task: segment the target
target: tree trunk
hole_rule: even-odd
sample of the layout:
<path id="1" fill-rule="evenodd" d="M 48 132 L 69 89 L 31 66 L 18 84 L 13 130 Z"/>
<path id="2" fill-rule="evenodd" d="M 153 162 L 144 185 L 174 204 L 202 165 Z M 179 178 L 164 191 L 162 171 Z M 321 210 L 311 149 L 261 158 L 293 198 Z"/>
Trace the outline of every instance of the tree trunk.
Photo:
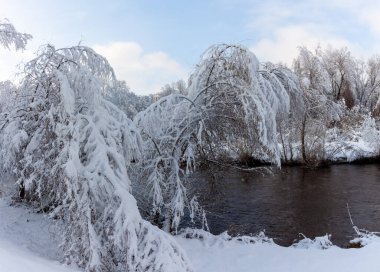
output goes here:
<path id="1" fill-rule="evenodd" d="M 279 126 L 279 132 L 282 145 L 284 160 L 287 165 L 288 161 L 286 153 L 285 143 L 283 138 L 282 127 L 280 123 Z"/>
<path id="2" fill-rule="evenodd" d="M 302 122 L 301 133 L 301 145 L 302 159 L 303 163 L 306 163 L 306 148 L 305 144 L 306 128 L 306 116 L 305 116 Z"/>
<path id="3" fill-rule="evenodd" d="M 25 197 L 25 187 L 23 183 L 19 185 L 19 197 L 22 199 L 26 198 Z"/>

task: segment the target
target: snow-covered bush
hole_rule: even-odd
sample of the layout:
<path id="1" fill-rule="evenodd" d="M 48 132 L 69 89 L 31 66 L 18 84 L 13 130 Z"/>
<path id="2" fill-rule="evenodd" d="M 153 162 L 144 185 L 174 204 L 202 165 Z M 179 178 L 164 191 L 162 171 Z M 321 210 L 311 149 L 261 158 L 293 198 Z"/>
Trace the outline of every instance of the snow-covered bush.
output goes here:
<path id="1" fill-rule="evenodd" d="M 113 70 L 105 59 L 87 47 L 79 46 L 57 50 L 52 46 L 46 46 L 37 57 L 25 66 L 25 77 L 19 90 L 15 106 L 1 119 L 1 159 L 9 170 L 13 171 L 17 179 L 20 197 L 33 203 L 44 211 L 49 211 L 51 215 L 62 220 L 65 225 L 62 244 L 67 262 L 74 262 L 90 271 L 187 271 L 191 270 L 185 255 L 171 237 L 142 219 L 131 191 L 130 179 L 127 172 L 130 162 L 141 157 L 140 138 L 131 121 L 114 105 L 102 98 L 101 91 L 108 85 L 112 85 L 115 81 Z"/>
<path id="2" fill-rule="evenodd" d="M 312 240 L 313 239 L 308 238 L 302 234 L 300 234 L 304 237 L 301 240 L 293 244 L 292 247 L 304 249 L 311 249 L 309 248 L 318 249 L 328 249 L 334 246 L 332 242 L 331 241 L 331 235 L 326 234 L 325 236 L 316 237 Z"/>
<path id="3" fill-rule="evenodd" d="M 209 245 L 217 245 L 220 247 L 226 246 L 228 243 L 245 244 L 270 244 L 274 245 L 275 244 L 273 240 L 265 235 L 265 232 L 260 232 L 255 235 L 247 235 L 231 237 L 226 231 L 218 235 L 214 235 L 209 232 L 199 229 L 186 228 L 180 231 L 177 236 L 188 239 L 196 239 L 201 240 L 204 244 Z"/>
<path id="4" fill-rule="evenodd" d="M 380 144 L 380 132 L 377 128 L 377 126 L 375 120 L 375 119 L 368 115 L 365 119 L 360 129 L 362 132 L 364 142 L 365 141 L 369 143 L 373 143 L 375 145 L 379 146 Z"/>
<path id="5" fill-rule="evenodd" d="M 355 225 L 354 227 L 357 235 L 358 236 L 351 240 L 350 241 L 350 245 L 348 246 L 356 248 L 357 247 L 363 247 L 368 245 L 374 242 L 379 242 L 380 240 L 380 233 L 378 232 L 373 232 L 361 229 L 358 229 Z"/>

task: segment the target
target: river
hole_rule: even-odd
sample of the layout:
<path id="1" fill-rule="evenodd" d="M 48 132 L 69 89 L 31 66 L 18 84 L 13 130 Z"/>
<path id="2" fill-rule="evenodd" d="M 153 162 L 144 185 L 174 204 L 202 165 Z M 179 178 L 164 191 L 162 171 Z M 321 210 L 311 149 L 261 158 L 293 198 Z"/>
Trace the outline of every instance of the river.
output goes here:
<path id="1" fill-rule="evenodd" d="M 348 213 L 347 207 L 348 203 L 353 221 L 358 227 L 373 231 L 380 231 L 380 165 L 376 164 L 360 165 L 351 165 L 345 164 L 319 169 L 308 169 L 300 167 L 286 167 L 272 175 L 262 175 L 258 173 L 246 172 L 230 168 L 222 170 L 218 169 L 198 170 L 191 178 L 194 190 L 198 196 L 200 202 L 207 211 L 207 216 L 210 229 L 212 233 L 217 234 L 226 230 L 232 235 L 241 234 L 254 234 L 264 230 L 267 236 L 274 239 L 276 243 L 286 246 L 290 245 L 301 238 L 300 233 L 310 238 L 330 234 L 333 244 L 346 247 L 355 234 Z"/>

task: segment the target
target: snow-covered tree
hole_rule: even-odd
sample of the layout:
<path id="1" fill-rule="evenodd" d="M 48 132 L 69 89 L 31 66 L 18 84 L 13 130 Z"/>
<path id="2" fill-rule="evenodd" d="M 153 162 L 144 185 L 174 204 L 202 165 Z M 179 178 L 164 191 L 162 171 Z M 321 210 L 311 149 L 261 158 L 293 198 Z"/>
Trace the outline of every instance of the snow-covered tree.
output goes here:
<path id="1" fill-rule="evenodd" d="M 27 42 L 33 37 L 29 34 L 21 33 L 17 31 L 13 25 L 6 19 L 0 21 L 0 45 L 8 49 L 14 46 L 15 50 L 21 50 L 25 49 Z M 12 107 L 15 101 L 14 100 L 15 95 L 16 87 L 11 81 L 0 82 L 0 112 L 5 112 L 7 107 Z"/>
<path id="2" fill-rule="evenodd" d="M 270 64 L 268 68 L 278 75 L 279 79 L 286 88 L 290 101 L 290 108 L 288 112 L 282 112 L 277 115 L 277 121 L 278 141 L 281 145 L 282 149 L 282 159 L 286 164 L 294 159 L 293 151 L 295 143 L 299 139 L 298 134 L 298 129 L 300 126 L 307 109 L 307 102 L 303 91 L 299 83 L 297 76 L 289 69 L 282 66 Z"/>
<path id="3" fill-rule="evenodd" d="M 11 81 L 7 80 L 8 81 L 4 81 L 0 82 L 0 113 L 8 112 L 13 106 L 15 102 L 15 98 L 17 90 L 17 87 Z"/>
<path id="4" fill-rule="evenodd" d="M 54 217 L 60 218 L 65 226 L 62 245 L 67 262 L 74 262 L 88 271 L 191 271 L 188 261 L 182 250 L 171 237 L 141 218 L 131 190 L 130 180 L 127 172 L 130 162 L 141 157 L 140 140 L 139 134 L 125 114 L 114 105 L 102 98 L 101 93 L 105 86 L 115 84 L 114 72 L 106 60 L 88 47 L 78 46 L 70 48 L 56 49 L 52 46 L 46 46 L 37 57 L 25 66 L 25 76 L 17 96 L 17 102 L 7 115 L 2 115 L 1 126 L 1 159 L 5 167 L 13 171 L 17 179 L 20 197 L 31 202 Z"/>
<path id="5" fill-rule="evenodd" d="M 269 69 L 269 64 L 261 66 L 254 54 L 244 47 L 232 45 L 217 45 L 207 50 L 196 70 L 190 79 L 189 96 L 198 107 L 204 109 L 206 113 L 206 128 L 209 132 L 205 138 L 210 144 L 206 152 L 210 154 L 223 151 L 223 144 L 233 148 L 236 141 L 243 139 L 248 143 L 247 150 L 251 154 L 261 149 L 267 156 L 266 160 L 279 165 L 280 161 L 280 155 L 277 143 L 276 119 L 278 115 L 289 110 L 289 94 L 287 88 L 291 85 L 287 84 L 295 79 L 290 77 L 280 69 Z"/>
<path id="6" fill-rule="evenodd" d="M 188 200 L 186 189 L 186 175 L 191 172 L 199 161 L 213 162 L 223 160 L 227 157 L 232 160 L 235 153 L 242 152 L 241 147 L 251 156 L 280 165 L 280 152 L 277 141 L 276 118 L 283 112 L 289 112 L 289 97 L 290 93 L 299 91 L 295 77 L 288 69 L 270 69 L 266 67 L 262 67 L 254 55 L 246 48 L 236 45 L 227 45 L 223 44 L 212 46 L 206 51 L 189 80 L 188 95 L 184 96 L 178 94 L 164 97 L 137 115 L 134 121 L 141 132 L 146 152 L 143 161 L 144 173 L 148 178 L 153 213 L 164 216 L 167 229 L 176 229 L 187 207 L 192 217 L 194 210 L 199 210 L 199 206 L 193 204 L 197 202 Z"/>
<path id="7" fill-rule="evenodd" d="M 354 90 L 352 82 L 352 69 L 354 65 L 354 62 L 350 52 L 349 52 L 347 48 L 334 49 L 330 47 L 323 51 L 318 49 L 317 53 L 324 69 L 327 74 L 329 82 L 329 88 L 331 96 L 331 100 L 335 102 L 344 99 L 347 106 L 351 107 L 353 106 L 357 95 L 352 91 Z"/>
<path id="8" fill-rule="evenodd" d="M 153 101 L 152 96 L 147 95 L 141 96 L 131 92 L 129 88 L 124 81 L 118 81 L 111 86 L 106 86 L 102 93 L 103 97 L 114 104 L 125 113 L 126 113 L 129 118 L 133 119 L 136 114 L 141 111 L 146 109 Z"/>
<path id="9" fill-rule="evenodd" d="M 380 108 L 380 57 L 375 56 L 368 59 L 368 61 L 356 60 L 354 64 L 352 77 L 354 84 L 356 94 L 357 98 L 357 103 L 362 111 L 368 110 L 373 113 L 376 113 Z"/>
<path id="10" fill-rule="evenodd" d="M 18 32 L 12 24 L 6 19 L 2 20 L 0 20 L 0 44 L 6 48 L 9 49 L 13 46 L 14 46 L 15 50 L 21 50 L 25 49 L 27 42 L 33 37 L 29 34 L 23 33 Z"/>
<path id="11" fill-rule="evenodd" d="M 197 122 L 203 122 L 199 117 L 196 121 L 192 120 L 198 112 L 189 107 L 190 100 L 184 96 L 178 95 L 170 95 L 162 98 L 137 115 L 134 121 L 141 132 L 144 144 L 144 151 L 143 158 L 140 162 L 141 166 L 144 170 L 138 174 L 139 180 L 146 180 L 149 188 L 152 205 L 151 210 L 153 218 L 163 216 L 165 230 L 176 230 L 184 213 L 185 208 L 189 208 L 192 218 L 196 210 L 202 213 L 197 204 L 196 199 L 189 200 L 186 191 L 186 178 L 188 174 L 194 170 L 194 156 L 196 145 L 198 141 L 194 138 L 194 134 L 197 130 Z M 186 168 L 182 169 L 185 163 Z"/>
<path id="12" fill-rule="evenodd" d="M 304 163 L 315 163 L 325 159 L 324 148 L 324 142 L 326 130 L 331 122 L 339 120 L 342 109 L 342 104 L 337 102 L 342 95 L 346 72 L 339 69 L 340 68 L 349 69 L 340 62 L 335 60 L 329 63 L 327 57 L 321 60 L 319 47 L 314 54 L 305 47 L 301 47 L 300 52 L 294 63 L 294 70 L 298 78 L 303 93 L 305 109 L 302 114 L 298 115 L 298 122 L 291 123 L 299 132 L 301 158 Z M 331 58 L 335 55 L 328 51 Z M 325 67 L 330 67 L 329 70 Z"/>
<path id="13" fill-rule="evenodd" d="M 160 92 L 156 94 L 156 96 L 158 99 L 171 94 L 177 94 L 186 95 L 187 93 L 187 86 L 184 80 L 179 80 L 168 84 L 166 84 L 162 87 Z"/>
<path id="14" fill-rule="evenodd" d="M 367 76 L 367 83 L 366 81 L 365 87 L 366 99 L 364 100 L 369 111 L 378 116 L 380 115 L 380 58 L 379 56 L 375 56 L 371 58 L 370 58 L 367 63 L 367 68 L 366 72 Z"/>
<path id="15" fill-rule="evenodd" d="M 27 43 L 32 37 L 30 34 L 20 33 L 16 30 L 14 26 L 6 19 L 0 21 L 0 45 L 1 45 L 9 50 L 13 44 L 16 50 L 21 50 L 25 49 Z M 0 82 L 0 113 L 5 113 L 14 105 L 15 101 L 16 86 L 10 81 Z"/>

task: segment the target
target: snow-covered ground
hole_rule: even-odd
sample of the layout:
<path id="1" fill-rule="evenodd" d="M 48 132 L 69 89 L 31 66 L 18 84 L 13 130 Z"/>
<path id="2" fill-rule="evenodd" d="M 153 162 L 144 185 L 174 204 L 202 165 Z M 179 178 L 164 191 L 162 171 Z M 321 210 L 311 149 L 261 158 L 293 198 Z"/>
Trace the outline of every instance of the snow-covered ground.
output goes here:
<path id="1" fill-rule="evenodd" d="M 239 271 L 280 272 L 314 272 L 359 272 L 375 272 L 380 271 L 380 238 L 374 238 L 362 249 L 344 249 L 331 245 L 327 236 L 317 238 L 313 240 L 305 239 L 293 247 L 282 247 L 275 244 L 265 236 L 236 238 L 232 238 L 225 234 L 217 236 L 201 231 L 190 231 L 191 237 L 197 236 L 198 238 L 188 239 L 189 233 L 181 235 L 175 237 L 178 242 L 186 251 L 195 271 L 202 272 Z M 58 262 L 59 253 L 57 240 L 54 234 L 58 229 L 43 215 L 34 213 L 29 209 L 22 206 L 9 206 L 8 201 L 0 198 L 0 272 L 72 272 L 81 271 L 74 267 L 69 267 Z"/>
<path id="2" fill-rule="evenodd" d="M 201 272 L 237 271 L 284 272 L 357 272 L 375 272 L 380 271 L 380 263 L 379 259 L 380 249 L 380 241 L 376 238 L 366 246 L 360 249 L 344 249 L 334 246 L 330 246 L 327 237 L 321 237 L 311 240 L 306 238 L 296 246 L 292 247 L 282 247 L 272 243 L 262 242 L 258 242 L 254 244 L 246 243 L 235 240 L 226 241 L 224 237 L 212 236 L 201 241 L 198 239 L 187 239 L 179 236 L 177 240 L 186 251 L 196 271 Z M 327 249 L 321 249 L 327 246 Z"/>
<path id="3" fill-rule="evenodd" d="M 12 243 L 6 240 L 0 240 L 0 271 L 5 272 L 74 272 L 80 270 L 75 270 L 59 263 L 59 262 L 46 258 L 40 257 L 33 252 L 22 247 L 22 245 Z"/>
<path id="4" fill-rule="evenodd" d="M 0 272 L 74 272 L 80 270 L 71 268 L 58 262 L 59 255 L 58 244 L 58 240 L 55 235 L 57 228 L 49 219 L 41 214 L 37 214 L 22 206 L 9 206 L 8 201 L 0 198 Z"/>
<path id="5" fill-rule="evenodd" d="M 233 243 L 222 245 L 217 244 L 210 246 L 196 240 L 189 240 L 180 239 L 179 242 L 184 247 L 193 263 L 195 270 L 201 272 L 235 271 L 286 272 L 358 272 L 380 271 L 380 263 L 379 259 L 380 249 L 380 243 L 373 243 L 361 249 L 342 249 L 337 247 L 333 247 L 326 250 L 316 249 L 308 249 L 286 248 L 275 245 L 264 244 L 244 245 Z"/>

